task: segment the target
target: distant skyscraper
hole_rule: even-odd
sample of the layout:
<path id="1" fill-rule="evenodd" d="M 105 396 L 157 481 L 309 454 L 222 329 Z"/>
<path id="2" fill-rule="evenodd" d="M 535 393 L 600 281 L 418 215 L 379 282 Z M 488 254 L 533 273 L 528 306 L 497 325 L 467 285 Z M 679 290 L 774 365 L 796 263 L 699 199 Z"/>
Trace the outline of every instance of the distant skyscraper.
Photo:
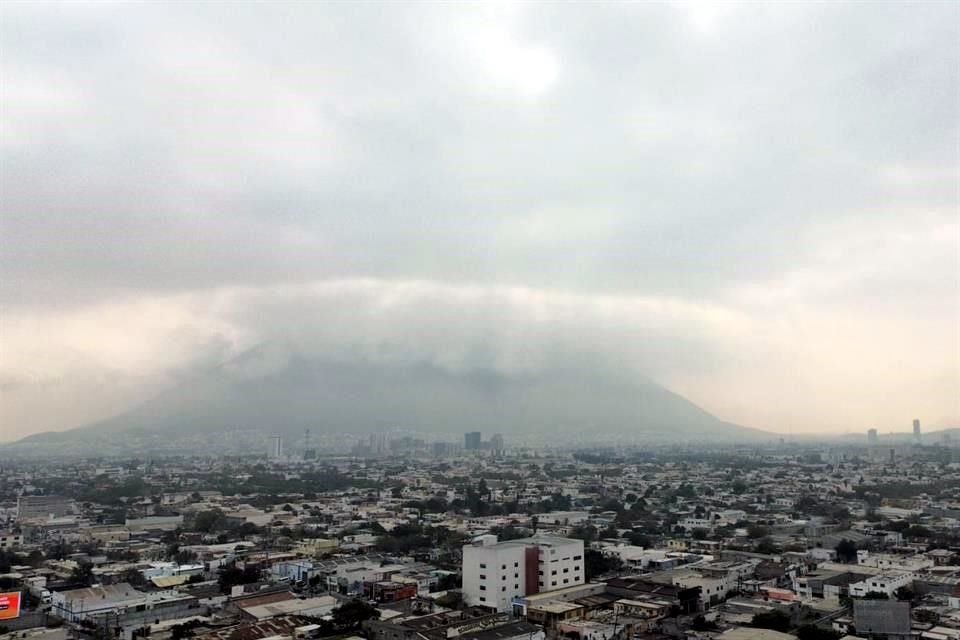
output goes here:
<path id="1" fill-rule="evenodd" d="M 482 436 L 481 432 L 469 432 L 465 434 L 465 449 L 471 451 L 481 450 Z"/>
<path id="2" fill-rule="evenodd" d="M 921 444 L 921 428 L 919 419 L 913 419 L 913 436 L 915 444 Z"/>
<path id="3" fill-rule="evenodd" d="M 491 450 L 495 453 L 501 453 L 504 449 L 504 440 L 502 434 L 495 434 L 490 441 L 490 446 Z"/>
<path id="4" fill-rule="evenodd" d="M 387 434 L 383 433 L 378 433 L 369 435 L 369 452 L 371 455 L 380 456 L 385 455 L 389 453 L 389 444 Z"/>
<path id="5" fill-rule="evenodd" d="M 878 432 L 876 428 L 872 429 L 869 429 L 867 433 L 868 444 L 873 445 L 877 444 L 878 440 Z"/>
<path id="6" fill-rule="evenodd" d="M 281 458 L 282 454 L 282 440 L 280 435 L 272 435 L 270 438 L 270 447 L 268 453 L 268 457 L 275 460 Z"/>

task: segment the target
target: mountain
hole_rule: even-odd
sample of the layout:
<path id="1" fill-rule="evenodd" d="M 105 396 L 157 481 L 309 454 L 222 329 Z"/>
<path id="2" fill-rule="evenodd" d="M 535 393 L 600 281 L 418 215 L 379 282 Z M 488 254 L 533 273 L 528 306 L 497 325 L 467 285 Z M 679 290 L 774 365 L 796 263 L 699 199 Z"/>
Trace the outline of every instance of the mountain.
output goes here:
<path id="1" fill-rule="evenodd" d="M 610 376 L 596 376 L 572 367 L 523 376 L 507 376 L 490 370 L 456 373 L 430 365 L 346 363 L 306 357 L 292 350 L 274 346 L 263 346 L 178 384 L 132 410 L 100 422 L 64 432 L 37 434 L 7 447 L 12 450 L 58 447 L 75 451 L 88 448 L 100 451 L 122 444 L 149 451 L 176 442 L 187 443 L 186 450 L 217 438 L 229 445 L 245 438 L 261 443 L 274 432 L 299 441 L 306 427 L 314 434 L 401 432 L 460 439 L 465 432 L 503 433 L 509 441 L 521 437 L 557 442 L 610 440 L 654 442 L 707 441 L 722 442 L 772 439 L 773 435 L 721 421 L 684 398 L 650 381 L 629 382 Z"/>

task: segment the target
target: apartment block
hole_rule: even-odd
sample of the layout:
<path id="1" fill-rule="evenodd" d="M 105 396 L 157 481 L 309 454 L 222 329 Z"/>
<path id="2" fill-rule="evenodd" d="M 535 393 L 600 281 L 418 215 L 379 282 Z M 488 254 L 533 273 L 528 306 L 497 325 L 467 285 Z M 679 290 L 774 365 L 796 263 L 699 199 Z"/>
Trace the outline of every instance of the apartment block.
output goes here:
<path id="1" fill-rule="evenodd" d="M 514 600 L 532 594 L 584 584 L 585 579 L 584 564 L 584 546 L 582 540 L 545 536 L 541 536 L 501 542 L 493 535 L 484 535 L 463 547 L 463 592 L 466 603 L 470 605 L 490 607 L 499 611 L 510 611 Z"/>

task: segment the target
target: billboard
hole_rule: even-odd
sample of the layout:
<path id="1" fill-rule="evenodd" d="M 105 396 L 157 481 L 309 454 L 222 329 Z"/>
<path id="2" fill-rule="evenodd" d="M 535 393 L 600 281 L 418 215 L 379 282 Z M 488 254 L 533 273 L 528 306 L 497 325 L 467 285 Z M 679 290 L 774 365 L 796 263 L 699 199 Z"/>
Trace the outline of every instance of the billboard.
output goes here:
<path id="1" fill-rule="evenodd" d="M 21 596 L 21 592 L 0 592 L 0 621 L 12 619 L 18 617 L 20 613 Z"/>

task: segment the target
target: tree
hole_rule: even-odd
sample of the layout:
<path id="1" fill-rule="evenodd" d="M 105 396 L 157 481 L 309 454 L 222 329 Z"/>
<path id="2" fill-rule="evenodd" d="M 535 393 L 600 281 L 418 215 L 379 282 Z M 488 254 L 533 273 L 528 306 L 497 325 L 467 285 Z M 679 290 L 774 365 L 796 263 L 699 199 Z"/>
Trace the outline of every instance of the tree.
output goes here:
<path id="1" fill-rule="evenodd" d="M 197 554 L 193 551 L 188 549 L 180 549 L 173 555 L 173 560 L 178 564 L 189 564 L 195 562 L 198 558 Z"/>
<path id="2" fill-rule="evenodd" d="M 889 595 L 883 592 L 873 591 L 865 593 L 864 598 L 866 600 L 889 600 Z"/>
<path id="3" fill-rule="evenodd" d="M 133 568 L 125 570 L 122 576 L 122 581 L 127 583 L 135 587 L 141 587 L 146 585 L 147 581 L 142 572 Z"/>
<path id="4" fill-rule="evenodd" d="M 894 592 L 894 596 L 896 600 L 903 601 L 912 601 L 915 596 L 915 594 L 910 587 L 905 586 L 899 588 Z"/>
<path id="5" fill-rule="evenodd" d="M 698 615 L 692 620 L 691 629 L 695 631 L 713 631 L 718 629 L 716 622 L 706 620 L 703 615 Z"/>
<path id="6" fill-rule="evenodd" d="M 16 555 L 6 550 L 0 550 L 0 573 L 9 573 L 13 565 L 18 564 Z"/>
<path id="7" fill-rule="evenodd" d="M 586 577 L 588 581 L 598 576 L 618 571 L 622 568 L 623 564 L 621 560 L 615 556 L 606 556 L 597 550 L 586 548 L 584 554 L 584 569 Z"/>
<path id="8" fill-rule="evenodd" d="M 375 619 L 379 618 L 380 612 L 375 607 L 364 601 L 360 600 L 351 600 L 332 610 L 333 622 L 339 627 L 343 629 L 355 629 L 360 627 L 363 622 L 372 618 Z"/>
<path id="9" fill-rule="evenodd" d="M 796 633 L 798 640 L 838 640 L 843 635 L 832 630 L 816 626 L 816 625 L 809 624 L 800 627 Z"/>
<path id="10" fill-rule="evenodd" d="M 854 541 L 844 538 L 836 545 L 835 550 L 838 558 L 841 562 L 848 563 L 856 561 L 857 557 L 857 546 Z"/>
<path id="11" fill-rule="evenodd" d="M 615 524 L 611 523 L 611 524 L 599 533 L 599 538 L 604 539 L 615 538 L 619 538 L 619 532 Z"/>
<path id="12" fill-rule="evenodd" d="M 696 491 L 694 487 L 685 483 L 682 483 L 675 492 L 675 496 L 691 499 L 696 497 Z"/>
<path id="13" fill-rule="evenodd" d="M 443 575 L 438 579 L 437 588 L 438 591 L 447 591 L 460 588 L 462 583 L 462 580 L 460 575 L 456 573 L 448 573 Z"/>
<path id="14" fill-rule="evenodd" d="M 748 538 L 753 539 L 757 539 L 762 538 L 768 535 L 769 531 L 767 528 L 761 525 L 750 525 L 747 529 Z"/>
<path id="15" fill-rule="evenodd" d="M 35 549 L 30 552 L 27 557 L 27 564 L 34 568 L 37 568 L 43 565 L 44 560 L 44 556 L 42 552 Z"/>
<path id="16" fill-rule="evenodd" d="M 225 517 L 222 511 L 218 509 L 211 509 L 213 510 L 203 511 L 197 514 L 194 523 L 194 527 L 198 532 L 208 533 L 214 531 L 219 527 L 223 525 L 225 521 Z"/>
<path id="17" fill-rule="evenodd" d="M 90 586 L 93 582 L 94 578 L 92 568 L 93 570 L 93 565 L 85 562 L 77 565 L 73 570 L 71 574 L 71 581 L 75 583 Z"/>
<path id="18" fill-rule="evenodd" d="M 918 525 L 910 525 L 904 532 L 904 537 L 915 538 L 927 538 L 931 537 L 932 533 L 928 528 Z"/>
<path id="19" fill-rule="evenodd" d="M 587 524 L 585 525 L 577 526 L 570 532 L 569 537 L 582 540 L 588 544 L 596 539 L 597 535 L 597 531 L 594 526 Z"/>
<path id="20" fill-rule="evenodd" d="M 758 542 L 755 548 L 755 552 L 770 555 L 778 553 L 779 549 L 770 537 L 765 537 Z"/>
<path id="21" fill-rule="evenodd" d="M 651 538 L 643 533 L 635 531 L 630 531 L 625 536 L 631 545 L 647 548 L 652 547 L 653 545 Z"/>
<path id="22" fill-rule="evenodd" d="M 759 613 L 752 618 L 751 624 L 753 627 L 769 629 L 786 633 L 791 627 L 790 617 L 786 614 L 775 609 L 774 611 Z"/>
<path id="23" fill-rule="evenodd" d="M 233 586 L 258 582 L 262 576 L 259 567 L 252 565 L 248 565 L 242 570 L 233 565 L 220 569 L 218 577 L 218 581 L 221 593 L 229 594 Z"/>
<path id="24" fill-rule="evenodd" d="M 506 525 L 501 527 L 494 527 L 490 529 L 490 533 L 497 535 L 499 541 L 506 541 L 524 538 L 528 536 L 527 531 L 511 525 Z"/>
<path id="25" fill-rule="evenodd" d="M 435 602 L 439 605 L 446 608 L 455 610 L 460 608 L 463 601 L 462 592 L 454 590 L 446 592 L 443 596 L 437 598 Z"/>

